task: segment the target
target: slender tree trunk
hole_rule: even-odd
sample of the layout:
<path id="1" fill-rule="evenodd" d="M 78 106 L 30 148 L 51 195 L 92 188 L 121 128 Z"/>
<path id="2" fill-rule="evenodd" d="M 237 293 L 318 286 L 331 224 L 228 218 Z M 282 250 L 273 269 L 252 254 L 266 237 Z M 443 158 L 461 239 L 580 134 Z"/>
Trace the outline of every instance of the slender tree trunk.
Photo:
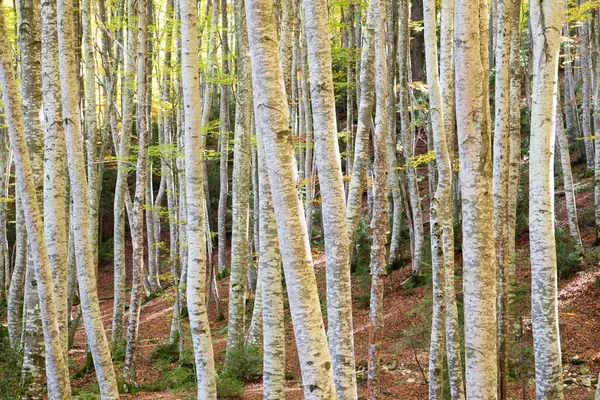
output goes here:
<path id="1" fill-rule="evenodd" d="M 181 54 L 184 118 L 185 156 L 185 177 L 187 212 L 187 244 L 188 258 L 186 294 L 196 365 L 197 387 L 197 399 L 202 400 L 216 400 L 216 388 L 214 359 L 205 300 L 206 244 L 205 239 L 203 171 L 203 143 L 200 116 L 201 105 L 200 96 L 200 88 L 197 64 L 198 45 L 197 40 L 197 13 L 194 0 L 181 0 L 179 5 L 181 17 Z"/>
<path id="2" fill-rule="evenodd" d="M 44 209 L 46 213 L 44 220 L 44 227 L 49 258 L 51 266 L 59 328 L 65 360 L 68 352 L 68 319 L 69 315 L 67 289 L 68 220 L 68 209 L 66 169 L 66 147 L 62 121 L 61 90 L 60 84 L 57 35 L 56 26 L 57 19 L 56 10 L 56 4 L 52 2 L 43 2 L 41 6 L 42 30 L 42 77 L 43 106 L 45 131 L 44 184 Z"/>
<path id="3" fill-rule="evenodd" d="M 344 212 L 345 196 L 337 134 L 330 41 L 328 31 L 328 21 L 327 2 L 323 0 L 307 0 L 304 2 L 308 60 L 310 75 L 310 90 L 312 103 L 316 161 L 319 177 L 325 246 L 327 293 L 328 339 L 333 365 L 333 372 L 337 395 L 346 399 L 357 399 L 352 320 L 352 306 L 349 247 L 348 236 L 345 226 Z"/>
<path id="4" fill-rule="evenodd" d="M 44 335 L 46 370 L 49 396 L 56 399 L 70 399 L 71 395 L 68 370 L 61 343 L 48 253 L 43 234 L 43 221 L 39 206 L 40 199 L 36 194 L 33 167 L 29 157 L 22 116 L 12 63 L 5 23 L 4 12 L 0 12 L 0 79 L 4 109 L 12 149 L 15 159 L 16 175 L 29 237 L 38 293 L 29 293 L 39 298 L 39 307 Z M 33 13 L 27 33 L 21 32 L 25 39 L 39 39 L 40 29 L 40 20 L 35 18 L 35 3 L 19 5 L 21 18 L 25 9 Z M 26 107 L 32 105 L 31 93 L 24 92 L 25 112 L 32 112 Z M 24 89 L 28 83 L 23 82 Z M 30 51 L 35 52 L 35 47 Z"/>
<path id="5" fill-rule="evenodd" d="M 354 247 L 354 241 L 360 217 L 364 190 L 367 179 L 366 171 L 369 160 L 369 139 L 374 99 L 375 49 L 374 41 L 375 17 L 374 12 L 368 12 L 365 27 L 363 33 L 363 41 L 361 53 L 360 76 L 360 94 L 358 106 L 358 119 L 354 150 L 354 156 L 351 181 L 350 182 L 346 207 L 346 228 L 348 232 L 348 240 L 349 246 Z"/>
<path id="6" fill-rule="evenodd" d="M 578 218 L 573 178 L 571 168 L 570 154 L 567 136 L 564 127 L 562 109 L 559 96 L 557 96 L 556 127 L 555 135 L 558 146 L 563 179 L 565 199 L 569 232 L 571 238 L 579 247 L 583 247 L 578 224 Z"/>
<path id="7" fill-rule="evenodd" d="M 16 233 L 14 262 L 7 302 L 7 322 L 9 333 L 9 340 L 13 349 L 20 349 L 20 341 L 22 333 L 22 317 L 24 297 L 24 289 L 25 275 L 27 263 L 27 233 L 25 227 L 25 220 L 21 198 L 19 190 L 15 190 L 15 195 Z"/>
<path id="8" fill-rule="evenodd" d="M 457 0 L 455 18 L 455 43 L 461 43 L 455 47 L 457 112 L 459 153 L 459 168 L 462 204 L 463 236 L 463 280 L 465 311 L 466 398 L 481 399 L 495 399 L 497 395 L 496 302 L 496 275 L 494 257 L 491 134 L 488 95 L 488 19 L 487 2 L 482 0 L 475 5 L 464 0 Z"/>
<path id="9" fill-rule="evenodd" d="M 260 231 L 259 250 L 260 254 L 259 269 L 259 277 L 262 290 L 263 324 L 263 398 L 267 400 L 278 400 L 285 397 L 285 334 L 283 300 L 283 290 L 281 276 L 281 262 L 276 222 L 265 156 L 265 152 L 261 132 L 257 130 L 257 145 L 260 199 L 259 226 Z"/>
<path id="10" fill-rule="evenodd" d="M 268 0 L 246 0 L 248 30 L 252 70 L 264 72 L 253 76 L 254 105 L 257 121 L 263 134 L 265 149 L 270 149 L 266 154 L 266 163 L 268 167 L 278 231 L 296 340 L 302 373 L 305 399 L 334 398 L 335 392 L 331 361 L 318 296 L 305 218 L 296 189 L 295 165 L 293 151 L 291 133 L 289 129 L 289 111 L 286 99 L 282 73 L 277 63 L 272 62 L 278 58 L 277 35 L 273 13 L 273 4 Z"/>
<path id="11" fill-rule="evenodd" d="M 229 294 L 228 337 L 227 350 L 237 349 L 243 344 L 244 330 L 246 280 L 249 232 L 249 187 L 250 183 L 248 178 L 250 171 L 250 135 L 252 111 L 252 88 L 250 58 L 248 50 L 248 33 L 246 27 L 246 15 L 243 0 L 236 0 L 234 4 L 236 21 L 237 59 L 237 82 L 234 145 L 234 161 L 232 177 L 232 225 L 231 270 Z"/>
<path id="12" fill-rule="evenodd" d="M 583 126 L 582 130 L 584 143 L 587 169 L 591 171 L 594 170 L 594 141 L 590 138 L 592 135 L 591 106 L 593 89 L 593 78 L 591 74 L 591 68 L 584 67 L 580 69 L 581 78 L 582 108 L 582 120 Z M 591 58 L 590 21 L 583 21 L 580 30 L 580 62 L 582 66 L 591 66 Z"/>
<path id="13" fill-rule="evenodd" d="M 386 252 L 387 232 L 387 191 L 386 184 L 387 158 L 386 154 L 387 116 L 387 62 L 385 52 L 385 8 L 383 0 L 372 0 L 369 11 L 374 13 L 375 31 L 375 86 L 377 98 L 374 137 L 373 141 L 375 157 L 373 165 L 373 213 L 371 221 L 372 241 L 370 259 L 371 283 L 370 306 L 370 322 L 368 374 L 368 399 L 374 400 L 378 397 L 381 390 L 380 373 L 380 358 L 383 334 L 384 279 L 387 274 Z"/>
<path id="14" fill-rule="evenodd" d="M 557 292 L 557 272 L 554 227 L 554 189 L 553 168 L 557 78 L 558 70 L 558 55 L 560 44 L 560 31 L 562 11 L 562 2 L 558 0 L 549 1 L 531 0 L 530 11 L 534 59 L 532 108 L 529 189 L 529 199 L 530 243 L 532 274 L 532 323 L 535 364 L 536 390 L 537 399 L 563 399 L 563 390 L 560 339 L 558 321 Z"/>
<path id="15" fill-rule="evenodd" d="M 89 208 L 88 185 L 85 174 L 85 166 L 81 139 L 81 121 L 78 107 L 77 78 L 75 54 L 75 34 L 71 0 L 59 0 L 57 4 L 60 71 L 62 92 L 63 121 L 66 138 L 68 164 L 73 206 L 73 216 L 72 220 L 77 262 L 77 274 L 82 311 L 87 339 L 94 360 L 94 364 L 101 395 L 105 398 L 118 398 L 117 382 L 103 325 L 99 308 L 93 247 L 89 224 Z"/>

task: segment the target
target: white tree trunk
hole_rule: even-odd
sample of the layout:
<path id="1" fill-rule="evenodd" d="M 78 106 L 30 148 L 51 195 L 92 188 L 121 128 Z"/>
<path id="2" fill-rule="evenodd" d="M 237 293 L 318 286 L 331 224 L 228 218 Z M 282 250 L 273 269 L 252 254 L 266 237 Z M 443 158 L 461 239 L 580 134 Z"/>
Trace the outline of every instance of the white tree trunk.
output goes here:
<path id="1" fill-rule="evenodd" d="M 548 1 L 530 0 L 530 11 L 533 45 L 533 82 L 530 150 L 529 199 L 530 242 L 532 278 L 532 323 L 535 364 L 536 394 L 539 399 L 563 399 L 563 390 L 560 339 L 558 321 L 557 292 L 557 272 L 554 227 L 554 185 L 553 170 L 558 62 L 562 8 L 562 1 L 556 0 Z"/>
<path id="2" fill-rule="evenodd" d="M 302 372 L 305 399 L 314 399 L 331 398 L 335 396 L 332 368 L 318 295 L 305 219 L 301 203 L 296 190 L 296 178 L 292 139 L 289 127 L 289 110 L 286 100 L 283 79 L 279 66 L 272 61 L 278 58 L 277 35 L 273 13 L 273 3 L 267 0 L 246 0 L 246 6 L 252 71 L 263 71 L 253 76 L 254 106 L 258 124 L 262 130 L 266 152 L 266 160 L 272 192 L 278 232 L 287 285 L 293 324 Z"/>
<path id="3" fill-rule="evenodd" d="M 350 265 L 348 234 L 345 228 L 344 208 L 345 202 L 345 195 L 341 165 L 341 159 L 338 144 L 332 71 L 331 48 L 328 27 L 327 0 L 306 0 L 304 3 L 308 61 L 310 74 L 310 89 L 312 104 L 316 164 L 319 176 L 325 248 L 327 292 L 328 341 L 333 364 L 333 372 L 337 396 L 346 399 L 357 399 L 357 394 L 355 373 Z"/>
<path id="4" fill-rule="evenodd" d="M 59 0 L 57 4 L 60 70 L 62 93 L 63 120 L 67 146 L 67 156 L 73 206 L 73 216 L 72 220 L 77 264 L 77 274 L 82 311 L 87 339 L 93 356 L 95 369 L 102 398 L 118 398 L 117 383 L 99 307 L 93 249 L 89 227 L 89 209 L 88 184 L 86 180 L 84 159 L 81 138 L 81 123 L 78 104 L 77 77 L 75 55 L 75 34 L 71 0 Z"/>
<path id="5" fill-rule="evenodd" d="M 43 222 L 36 193 L 32 164 L 29 158 L 19 99 L 13 69 L 8 38 L 5 25 L 4 12 L 0 12 L 0 81 L 6 119 L 12 149 L 15 158 L 16 176 L 21 197 L 31 249 L 37 285 L 37 290 L 46 350 L 46 369 L 49 394 L 51 398 L 62 399 L 70 399 L 71 395 L 67 365 L 62 349 L 59 331 L 56 306 L 54 298 L 51 271 L 47 249 L 43 234 Z M 40 21 L 32 17 L 29 33 L 33 32 L 35 37 L 35 30 L 39 35 Z M 32 100 L 25 98 L 25 104 Z M 36 10 L 31 2 L 32 10 Z"/>
<path id="6" fill-rule="evenodd" d="M 248 35 L 246 27 L 246 17 L 243 0 L 236 0 L 234 4 L 236 20 L 236 33 L 238 50 L 237 61 L 237 77 L 236 106 L 234 144 L 234 162 L 232 176 L 232 229 L 231 252 L 231 269 L 229 293 L 228 338 L 227 346 L 228 350 L 238 348 L 243 344 L 246 284 L 246 274 L 248 255 L 249 222 L 250 148 L 250 135 L 252 111 L 252 87 L 250 61 L 248 49 Z"/>
<path id="7" fill-rule="evenodd" d="M 52 2 L 42 2 L 41 8 L 42 28 L 42 83 L 45 133 L 44 182 L 44 208 L 45 212 L 44 225 L 45 235 L 47 239 L 48 252 L 52 273 L 56 306 L 58 313 L 58 321 L 65 359 L 68 351 L 68 322 L 69 317 L 67 289 L 68 218 L 68 210 L 66 166 L 66 146 L 62 122 L 61 89 L 60 84 L 57 35 L 56 26 L 57 19 L 56 10 L 56 4 Z"/>
<path id="8" fill-rule="evenodd" d="M 205 300 L 206 244 L 205 239 L 203 171 L 203 144 L 200 119 L 201 113 L 200 89 L 197 59 L 198 52 L 197 33 L 197 13 L 194 0 L 181 0 L 179 5 L 181 18 L 181 56 L 184 118 L 185 156 L 185 177 L 187 212 L 187 271 L 186 294 L 196 364 L 197 396 L 199 400 L 216 400 L 216 380 L 213 352 Z"/>
<path id="9" fill-rule="evenodd" d="M 494 258 L 493 223 L 491 134 L 488 95 L 488 17 L 487 2 L 482 0 L 475 4 L 464 0 L 456 0 L 455 21 L 461 21 L 455 25 L 455 43 L 461 43 L 455 47 L 456 77 L 456 105 L 460 164 L 459 169 L 462 205 L 463 235 L 463 256 L 464 274 L 463 278 L 465 313 L 466 397 L 472 399 L 495 399 L 497 394 L 496 303 L 496 274 Z"/>

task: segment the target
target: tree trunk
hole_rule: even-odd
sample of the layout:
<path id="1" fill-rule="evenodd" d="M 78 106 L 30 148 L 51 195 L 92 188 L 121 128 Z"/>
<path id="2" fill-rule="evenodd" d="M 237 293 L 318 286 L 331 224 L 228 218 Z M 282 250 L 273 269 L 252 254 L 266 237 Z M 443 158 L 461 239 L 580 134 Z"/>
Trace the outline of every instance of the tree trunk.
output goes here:
<path id="1" fill-rule="evenodd" d="M 81 124 L 78 103 L 74 24 L 72 11 L 73 7 L 71 0 L 59 0 L 57 4 L 58 22 L 58 35 L 63 114 L 63 119 L 67 148 L 67 155 L 73 207 L 73 216 L 72 220 L 77 264 L 77 274 L 82 311 L 87 339 L 93 358 L 101 395 L 106 398 L 118 398 L 117 382 L 103 325 L 99 308 L 93 247 L 89 225 L 89 208 L 88 185 L 86 180 L 84 159 L 81 139 Z"/>
<path id="2" fill-rule="evenodd" d="M 349 245 L 344 216 L 345 196 L 337 134 L 330 40 L 328 30 L 327 0 L 306 0 L 304 4 L 308 62 L 310 74 L 310 90 L 312 103 L 315 145 L 315 156 L 319 179 L 325 246 L 327 292 L 328 339 L 333 365 L 333 373 L 337 395 L 346 399 L 357 399 L 352 318 L 352 306 Z"/>
<path id="3" fill-rule="evenodd" d="M 463 259 L 464 271 L 463 282 L 465 311 L 466 398 L 492 399 L 497 397 L 496 304 L 495 298 L 496 278 L 494 257 L 493 222 L 491 133 L 488 96 L 488 20 L 487 1 L 479 1 L 476 6 L 464 0 L 456 0 L 456 21 L 461 21 L 455 28 L 455 43 L 462 43 L 455 48 L 457 113 L 459 152 L 459 170 L 462 204 L 463 234 Z"/>
<path id="4" fill-rule="evenodd" d="M 248 29 L 252 70 L 264 73 L 253 75 L 254 103 L 258 123 L 263 134 L 266 157 L 280 243 L 296 340 L 302 373 L 305 399 L 334 398 L 335 392 L 331 363 L 318 295 L 306 225 L 301 203 L 296 190 L 295 166 L 291 133 L 289 129 L 289 111 L 286 99 L 282 73 L 277 63 L 272 62 L 278 58 L 277 35 L 273 13 L 273 3 L 268 0 L 247 0 L 246 4 Z"/>
<path id="5" fill-rule="evenodd" d="M 49 397 L 59 399 L 70 399 L 71 395 L 68 370 L 60 339 L 56 305 L 54 297 L 50 263 L 43 233 L 43 220 L 39 205 L 41 197 L 36 190 L 34 179 L 34 167 L 29 155 L 23 123 L 23 119 L 14 74 L 5 22 L 4 12 L 0 12 L 0 81 L 9 136 L 15 160 L 17 186 L 20 191 L 34 269 L 37 291 L 29 294 L 38 298 L 42 328 L 44 333 L 46 369 Z M 40 21 L 35 15 L 39 16 L 39 9 L 32 3 L 19 3 L 19 15 L 22 19 L 28 12 L 32 12 L 26 20 L 30 25 L 25 24 L 27 32 L 20 31 L 21 40 L 37 40 L 40 47 Z M 29 71 L 23 76 L 24 112 L 32 113 L 32 106 L 40 102 L 32 99 L 37 96 L 41 101 L 41 93 L 34 95 L 35 88 L 27 89 L 30 83 L 35 84 L 36 71 Z M 23 59 L 23 66 L 31 66 L 30 62 L 36 59 L 35 46 L 32 46 L 30 55 L 21 54 L 25 57 L 32 56 L 28 61 Z M 38 78 L 41 78 L 40 52 L 37 59 Z M 41 81 L 36 83 L 40 83 L 37 90 L 41 92 Z"/>
<path id="6" fill-rule="evenodd" d="M 554 227 L 554 182 L 553 173 L 554 141 L 558 63 L 558 53 L 560 45 L 560 31 L 562 11 L 562 2 L 558 0 L 549 1 L 531 0 L 530 7 L 534 59 L 532 109 L 530 149 L 529 198 L 530 243 L 532 274 L 532 311 L 532 324 L 535 364 L 536 393 L 537 398 L 552 399 L 563 399 L 563 386 L 557 300 L 557 272 Z"/>
<path id="7" fill-rule="evenodd" d="M 216 379 L 212 345 L 205 300 L 206 246 L 204 213 L 203 160 L 203 147 L 201 116 L 200 88 L 197 64 L 198 45 L 197 40 L 197 13 L 194 0 L 183 0 L 179 3 L 181 19 L 181 54 L 184 118 L 185 158 L 185 177 L 187 212 L 187 273 L 186 294 L 196 366 L 197 386 L 197 399 L 202 400 L 216 400 Z"/>

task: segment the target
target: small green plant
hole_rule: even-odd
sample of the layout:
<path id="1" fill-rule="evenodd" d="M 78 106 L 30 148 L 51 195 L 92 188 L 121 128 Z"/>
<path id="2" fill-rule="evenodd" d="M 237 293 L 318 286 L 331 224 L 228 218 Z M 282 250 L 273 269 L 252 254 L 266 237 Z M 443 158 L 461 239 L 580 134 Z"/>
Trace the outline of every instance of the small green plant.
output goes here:
<path id="1" fill-rule="evenodd" d="M 584 250 L 567 234 L 563 230 L 557 229 L 555 234 L 556 240 L 556 251 L 558 275 L 561 278 L 567 278 L 581 270 L 585 254 Z"/>
<path id="2" fill-rule="evenodd" d="M 596 276 L 594 281 L 593 285 L 597 293 L 600 294 L 600 276 Z"/>
<path id="3" fill-rule="evenodd" d="M 111 349 L 111 353 L 112 361 L 115 362 L 120 362 L 125 360 L 126 344 L 126 340 L 123 340 L 112 343 Z"/>
<path id="4" fill-rule="evenodd" d="M 367 292 L 367 293 L 360 295 L 357 298 L 358 303 L 358 307 L 362 309 L 368 309 L 370 306 L 370 292 Z"/>
<path id="5" fill-rule="evenodd" d="M 260 349 L 256 346 L 246 346 L 238 349 L 232 350 L 227 354 L 226 361 L 224 367 L 224 372 L 234 377 L 243 382 L 254 382 L 261 378 L 262 374 L 262 367 L 263 361 Z"/>
<path id="6" fill-rule="evenodd" d="M 0 352 L 0 375 L 0 399 L 5 400 L 21 398 L 22 392 L 20 383 L 21 381 L 21 366 L 22 362 L 20 353 L 14 350 L 10 345 L 8 331 L 6 327 L 0 325 L 0 349 L 3 349 Z"/>
<path id="7" fill-rule="evenodd" d="M 217 280 L 221 280 L 225 278 L 230 276 L 230 269 L 227 268 L 217 273 L 216 278 Z"/>
<path id="8" fill-rule="evenodd" d="M 227 373 L 222 373 L 224 374 L 219 375 L 216 382 L 217 386 L 217 399 L 234 399 L 239 398 L 243 395 L 244 391 L 244 384 L 239 379 L 232 375 Z"/>
<path id="9" fill-rule="evenodd" d="M 155 350 L 150 354 L 150 359 L 155 362 L 165 362 L 170 364 L 179 361 L 179 350 L 177 342 L 172 344 L 161 344 L 157 346 Z"/>
<path id="10" fill-rule="evenodd" d="M 114 239 L 109 237 L 98 249 L 98 261 L 101 266 L 105 265 L 112 261 L 114 256 L 113 250 L 114 244 Z"/>

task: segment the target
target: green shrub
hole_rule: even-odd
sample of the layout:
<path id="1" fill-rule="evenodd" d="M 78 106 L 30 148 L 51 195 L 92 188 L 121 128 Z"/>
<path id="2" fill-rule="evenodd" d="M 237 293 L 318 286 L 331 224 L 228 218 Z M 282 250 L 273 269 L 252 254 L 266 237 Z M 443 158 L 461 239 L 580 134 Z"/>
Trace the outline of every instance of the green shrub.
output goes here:
<path id="1" fill-rule="evenodd" d="M 360 295 L 357 298 L 358 303 L 358 307 L 362 309 L 368 309 L 370 306 L 370 292 L 367 292 L 367 293 Z"/>
<path id="2" fill-rule="evenodd" d="M 125 360 L 126 344 L 126 340 L 122 340 L 111 344 L 111 353 L 112 361 L 115 362 L 120 362 Z"/>
<path id="3" fill-rule="evenodd" d="M 243 395 L 244 391 L 244 384 L 238 379 L 234 376 L 227 373 L 225 373 L 218 376 L 216 384 L 217 384 L 217 399 L 234 399 L 239 398 Z"/>
<path id="4" fill-rule="evenodd" d="M 22 362 L 20 353 L 11 348 L 9 340 L 8 329 L 0 324 L 0 350 L 0 372 L 0 400 L 7 400 L 20 398 L 22 394 L 21 385 L 21 366 Z"/>
<path id="5" fill-rule="evenodd" d="M 101 266 L 105 265 L 112 261 L 114 256 L 113 247 L 114 249 L 114 238 L 108 238 L 98 249 L 98 261 Z"/>
<path id="6" fill-rule="evenodd" d="M 170 364 L 179 361 L 179 352 L 178 343 L 176 342 L 172 344 L 162 344 L 158 345 L 154 351 L 150 354 L 150 359 L 155 362 L 165 362 Z"/>
<path id="7" fill-rule="evenodd" d="M 216 278 L 217 280 L 221 280 L 225 278 L 230 276 L 230 269 L 227 268 L 217 273 Z"/>
<path id="8" fill-rule="evenodd" d="M 579 247 L 577 243 L 567 234 L 562 230 L 557 229 L 555 234 L 556 242 L 556 251 L 558 275 L 561 278 L 567 278 L 581 270 L 582 264 L 585 254 L 583 248 Z"/>
<path id="9" fill-rule="evenodd" d="M 263 358 L 260 349 L 256 346 L 247 346 L 232 350 L 227 354 L 224 368 L 224 372 L 233 377 L 234 377 L 243 382 L 253 382 L 260 379 L 262 375 Z"/>

